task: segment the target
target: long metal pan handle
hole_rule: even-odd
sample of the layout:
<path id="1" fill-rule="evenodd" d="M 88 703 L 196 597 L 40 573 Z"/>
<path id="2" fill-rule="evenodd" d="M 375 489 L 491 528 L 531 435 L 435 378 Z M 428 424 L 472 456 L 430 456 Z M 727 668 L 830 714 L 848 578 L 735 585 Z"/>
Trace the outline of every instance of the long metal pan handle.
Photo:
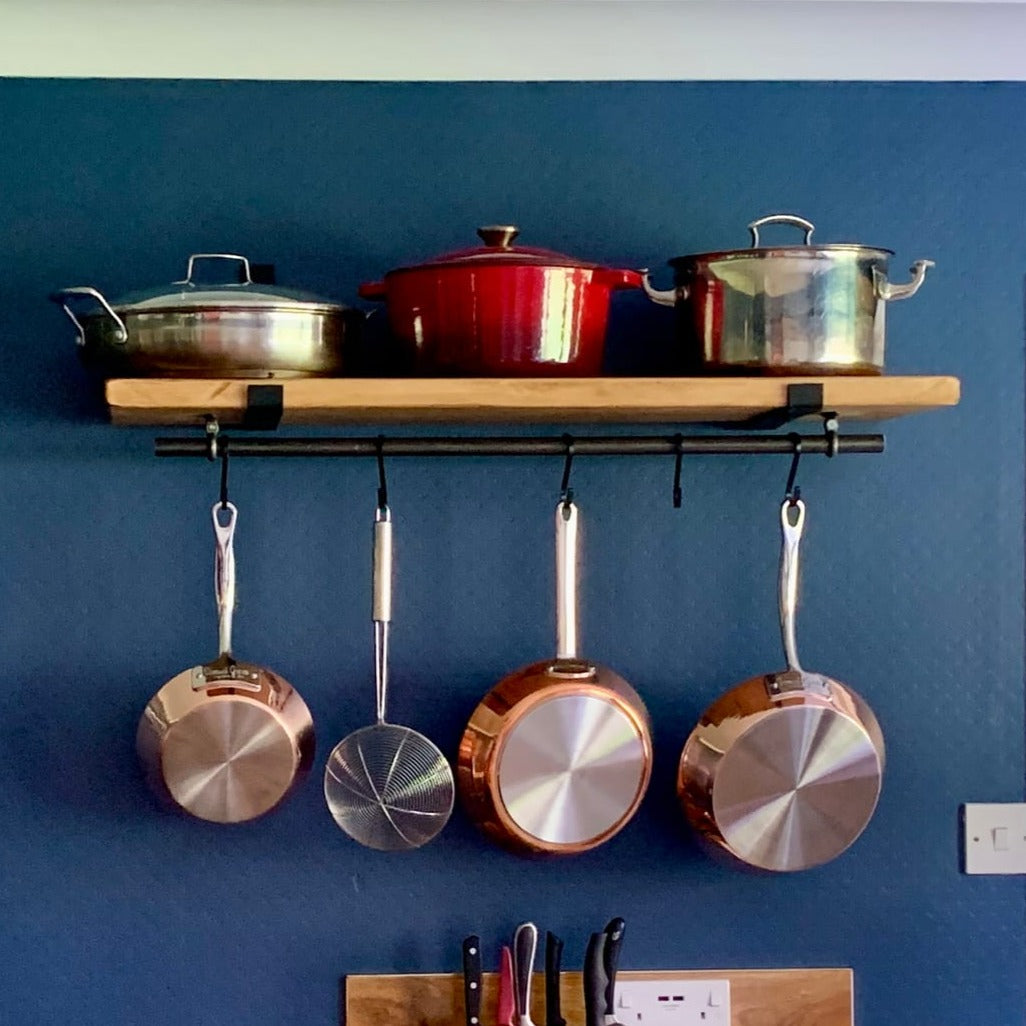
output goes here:
<path id="1" fill-rule="evenodd" d="M 752 248 L 758 248 L 760 243 L 759 236 L 759 229 L 764 226 L 772 224 L 785 224 L 802 229 L 804 233 L 803 244 L 807 246 L 811 244 L 811 240 L 815 227 L 813 223 L 797 215 L 789 214 L 775 214 L 759 218 L 747 225 L 752 238 Z"/>
<path id="2" fill-rule="evenodd" d="M 61 305 L 66 314 L 75 326 L 78 333 L 76 341 L 79 346 L 85 346 L 85 335 L 83 327 L 69 305 L 69 300 L 82 297 L 90 298 L 100 305 L 105 312 L 115 322 L 114 341 L 121 346 L 127 342 L 128 334 L 125 324 L 100 291 L 90 286 L 64 288 L 50 295 L 51 300 Z"/>
<path id="3" fill-rule="evenodd" d="M 390 509 L 387 505 L 377 507 L 374 524 L 372 617 L 374 624 L 375 648 L 376 714 L 379 725 L 385 722 L 387 705 L 388 661 L 388 634 L 392 613 L 392 525 Z"/>
<path id="4" fill-rule="evenodd" d="M 219 501 L 212 508 L 212 517 L 216 543 L 215 566 L 215 591 L 219 620 L 219 655 L 230 656 L 232 649 L 232 636 L 233 614 L 236 601 L 236 575 L 233 540 L 237 517 L 237 508 L 230 502 L 223 506 Z"/>
<path id="5" fill-rule="evenodd" d="M 779 579 L 779 608 L 781 635 L 788 668 L 793 671 L 802 672 L 797 653 L 796 636 L 796 624 L 799 578 L 799 549 L 805 521 L 805 504 L 801 499 L 786 498 L 781 507 L 782 546 Z"/>
<path id="6" fill-rule="evenodd" d="M 557 661 L 572 661 L 578 659 L 577 584 L 578 524 L 579 517 L 578 508 L 573 502 L 560 500 L 555 511 L 556 537 Z"/>

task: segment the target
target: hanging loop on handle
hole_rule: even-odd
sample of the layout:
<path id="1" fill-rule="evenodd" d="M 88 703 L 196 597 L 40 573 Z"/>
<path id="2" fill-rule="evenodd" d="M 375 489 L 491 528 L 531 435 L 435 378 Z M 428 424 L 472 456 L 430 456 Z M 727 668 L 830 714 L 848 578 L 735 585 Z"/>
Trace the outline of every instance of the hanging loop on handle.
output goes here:
<path id="1" fill-rule="evenodd" d="M 233 540 L 237 518 L 237 509 L 230 501 L 224 505 L 219 501 L 213 505 L 211 512 L 216 543 L 215 564 L 215 591 L 219 620 L 219 655 L 231 657 L 232 648 L 232 628 L 233 614 L 236 601 L 236 576 Z"/>
<path id="2" fill-rule="evenodd" d="M 779 584 L 779 604 L 781 637 L 789 670 L 802 672 L 797 652 L 796 635 L 796 622 L 799 582 L 799 549 L 805 521 L 805 503 L 799 499 L 785 498 L 781 508 L 782 545 Z"/>
<path id="3" fill-rule="evenodd" d="M 379 505 L 375 512 L 373 558 L 373 607 L 372 614 L 374 625 L 375 655 L 376 712 L 378 725 L 385 722 L 387 703 L 389 625 L 392 613 L 392 525 L 390 507 Z"/>

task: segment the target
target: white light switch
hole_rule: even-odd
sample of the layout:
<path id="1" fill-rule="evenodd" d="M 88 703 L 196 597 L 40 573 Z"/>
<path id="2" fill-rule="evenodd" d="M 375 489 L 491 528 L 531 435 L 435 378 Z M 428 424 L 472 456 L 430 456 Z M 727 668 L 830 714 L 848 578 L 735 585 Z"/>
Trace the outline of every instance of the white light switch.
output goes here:
<path id="1" fill-rule="evenodd" d="M 1026 874 L 1026 803 L 972 803 L 963 805 L 963 835 L 964 867 L 966 874 Z"/>

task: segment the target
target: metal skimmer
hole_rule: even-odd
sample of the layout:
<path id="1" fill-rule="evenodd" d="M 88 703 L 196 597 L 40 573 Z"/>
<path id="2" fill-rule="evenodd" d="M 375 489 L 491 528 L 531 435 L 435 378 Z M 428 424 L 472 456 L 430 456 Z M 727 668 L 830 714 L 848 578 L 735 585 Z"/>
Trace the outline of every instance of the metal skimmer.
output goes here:
<path id="1" fill-rule="evenodd" d="M 429 842 L 443 829 L 451 814 L 454 798 L 454 781 L 451 767 L 437 746 L 425 736 L 405 726 L 385 722 L 388 674 L 388 634 L 391 615 L 392 541 L 391 513 L 386 503 L 378 505 L 374 527 L 373 619 L 375 639 L 376 723 L 348 735 L 333 749 L 325 768 L 324 787 L 326 803 L 338 826 L 361 845 L 378 850 L 410 850 Z"/>

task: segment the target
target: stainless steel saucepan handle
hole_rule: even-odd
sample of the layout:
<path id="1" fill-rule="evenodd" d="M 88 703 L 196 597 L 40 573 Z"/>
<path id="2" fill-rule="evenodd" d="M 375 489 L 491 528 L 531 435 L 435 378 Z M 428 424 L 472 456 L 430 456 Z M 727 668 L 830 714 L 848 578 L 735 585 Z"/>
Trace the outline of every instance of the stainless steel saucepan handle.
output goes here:
<path id="1" fill-rule="evenodd" d="M 578 508 L 573 502 L 560 500 L 556 508 L 555 518 L 556 530 L 556 591 L 557 661 L 572 661 L 578 659 L 577 584 L 578 529 Z"/>
<path id="2" fill-rule="evenodd" d="M 387 704 L 388 660 L 388 638 L 389 626 L 392 616 L 392 559 L 393 555 L 391 514 L 388 505 L 382 505 L 376 509 L 374 528 L 373 569 L 373 607 L 372 616 L 374 624 L 376 700 L 376 716 L 378 725 L 385 723 Z"/>
<path id="3" fill-rule="evenodd" d="M 815 227 L 813 223 L 797 215 L 789 214 L 775 214 L 759 218 L 747 225 L 752 238 L 752 248 L 758 248 L 760 243 L 759 234 L 759 229 L 764 226 L 772 224 L 785 224 L 802 229 L 804 233 L 803 244 L 807 246 L 811 244 L 811 240 Z"/>
<path id="4" fill-rule="evenodd" d="M 51 300 L 61 305 L 66 314 L 75 326 L 78 333 L 76 341 L 79 346 L 85 346 L 85 335 L 83 327 L 69 305 L 69 301 L 79 297 L 86 297 L 90 298 L 100 305 L 104 311 L 115 323 L 114 336 L 115 343 L 123 345 L 127 342 L 128 334 L 125 324 L 100 291 L 93 287 L 83 286 L 62 289 L 52 294 Z"/>
<path id="5" fill-rule="evenodd" d="M 219 655 L 231 657 L 233 613 L 236 601 L 236 578 L 233 540 L 237 517 L 237 508 L 230 502 L 223 506 L 219 501 L 212 508 L 212 517 L 216 543 L 215 568 L 215 591 L 219 620 Z"/>
<path id="6" fill-rule="evenodd" d="M 779 608 L 781 635 L 788 668 L 793 671 L 803 672 L 798 658 L 796 640 L 796 621 L 799 580 L 799 551 L 805 517 L 805 504 L 801 499 L 786 498 L 781 507 L 782 546 L 779 579 Z"/>

